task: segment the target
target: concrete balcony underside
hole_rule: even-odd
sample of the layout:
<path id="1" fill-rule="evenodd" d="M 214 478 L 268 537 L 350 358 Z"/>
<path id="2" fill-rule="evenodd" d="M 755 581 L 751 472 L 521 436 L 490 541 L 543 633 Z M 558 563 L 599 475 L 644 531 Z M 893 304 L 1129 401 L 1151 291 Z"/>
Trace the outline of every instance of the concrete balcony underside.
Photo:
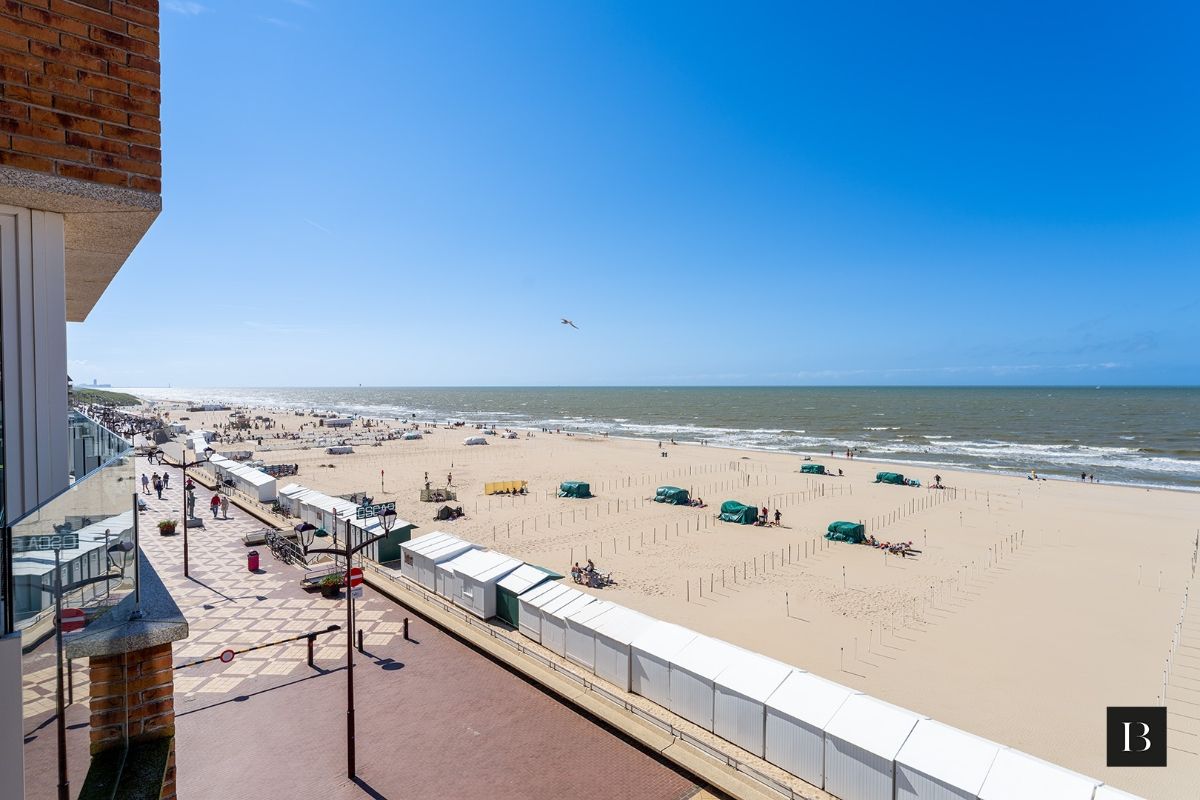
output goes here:
<path id="1" fill-rule="evenodd" d="M 83 321 L 129 255 L 161 211 L 162 201 L 161 195 L 4 166 L 0 166 L 0 203 L 27 208 L 60 213 L 65 216 L 66 276 L 66 316 L 68 321 Z"/>

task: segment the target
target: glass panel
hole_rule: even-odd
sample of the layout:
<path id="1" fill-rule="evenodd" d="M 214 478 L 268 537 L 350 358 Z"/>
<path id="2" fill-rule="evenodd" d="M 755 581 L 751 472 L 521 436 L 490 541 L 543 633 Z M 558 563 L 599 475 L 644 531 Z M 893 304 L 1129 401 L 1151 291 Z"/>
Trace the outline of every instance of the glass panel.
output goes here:
<path id="1" fill-rule="evenodd" d="M 93 719 L 90 707 L 92 695 L 124 696 L 125 678 L 119 664 L 91 664 L 87 658 L 70 663 L 64 656 L 71 640 L 111 612 L 119 601 L 135 590 L 137 525 L 135 475 L 132 451 L 125 444 L 120 454 L 93 465 L 73 464 L 84 473 L 66 490 L 11 525 L 14 622 L 22 637 L 23 667 L 26 798 L 57 798 L 59 782 L 59 721 L 57 711 L 60 663 L 62 671 L 63 729 L 70 797 L 77 797 L 89 766 L 93 726 L 108 726 L 109 744 L 124 745 L 123 712 L 111 711 Z M 102 427 L 71 416 L 73 451 L 77 441 L 86 440 L 78 450 L 85 459 L 114 450 L 119 444 Z M 56 621 L 56 597 L 61 594 L 62 619 L 61 634 Z M 58 656 L 60 643 L 64 654 L 61 663 Z M 88 434 L 74 439 L 77 430 Z"/>

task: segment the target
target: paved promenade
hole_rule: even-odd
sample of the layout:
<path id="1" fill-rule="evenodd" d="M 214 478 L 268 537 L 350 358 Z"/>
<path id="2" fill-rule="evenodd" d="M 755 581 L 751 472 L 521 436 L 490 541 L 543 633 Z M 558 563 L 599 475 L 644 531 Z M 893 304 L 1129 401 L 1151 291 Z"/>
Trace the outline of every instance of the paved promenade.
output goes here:
<path id="1" fill-rule="evenodd" d="M 177 756 L 181 798 L 446 798 L 484 792 L 491 798 L 564 797 L 581 794 L 645 798 L 686 798 L 697 794 L 696 784 L 663 762 L 592 722 L 369 588 L 356 604 L 358 626 L 364 630 L 366 655 L 355 653 L 358 783 L 347 781 L 345 749 L 345 632 L 319 637 L 315 669 L 307 666 L 304 642 L 245 653 L 226 666 L 216 662 L 181 670 L 176 674 Z M 177 664 L 345 623 L 345 603 L 300 590 L 298 569 L 279 563 L 262 546 L 260 574 L 248 572 L 241 536 L 264 525 L 231 505 L 230 519 L 214 519 L 206 510 L 211 493 L 198 488 L 197 510 L 205 517 L 205 528 L 189 531 L 191 579 L 182 577 L 182 535 L 162 538 L 155 527 L 160 518 L 181 519 L 182 483 L 178 470 L 171 470 L 171 486 L 161 501 L 150 493 L 142 520 L 142 546 L 190 622 L 191 637 L 176 646 Z M 403 617 L 411 617 L 411 642 L 402 639 Z M 138 474 L 164 470 L 138 461 Z"/>

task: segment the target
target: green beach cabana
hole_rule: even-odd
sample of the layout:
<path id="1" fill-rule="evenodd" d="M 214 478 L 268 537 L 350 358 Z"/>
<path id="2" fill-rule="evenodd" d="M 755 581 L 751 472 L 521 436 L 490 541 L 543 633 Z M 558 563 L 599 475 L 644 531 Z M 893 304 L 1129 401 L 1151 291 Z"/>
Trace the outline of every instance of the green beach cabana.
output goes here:
<path id="1" fill-rule="evenodd" d="M 584 482 L 572 481 L 567 481 L 560 484 L 558 495 L 560 497 L 579 498 L 584 499 L 592 497 L 590 490 L 590 484 Z"/>
<path id="2" fill-rule="evenodd" d="M 497 617 L 515 628 L 519 626 L 519 597 L 527 592 L 531 592 L 551 581 L 560 580 L 563 576 L 543 567 L 530 564 L 525 564 L 499 581 L 497 585 L 497 604 L 496 609 Z"/>
<path id="3" fill-rule="evenodd" d="M 656 491 L 654 502 L 678 505 L 687 505 L 690 500 L 688 491 L 677 487 L 667 486 L 660 486 Z"/>
<path id="4" fill-rule="evenodd" d="M 742 504 L 739 502 L 731 500 L 722 503 L 720 511 L 719 520 L 741 524 L 752 524 L 756 522 L 758 517 L 758 513 L 756 508 Z"/>
<path id="5" fill-rule="evenodd" d="M 801 473 L 816 474 L 823 475 L 827 474 L 825 467 L 820 464 L 810 463 L 806 463 L 801 465 Z"/>
<path id="6" fill-rule="evenodd" d="M 846 542 L 856 544 L 865 542 L 865 525 L 844 521 L 836 521 L 829 524 L 825 536 L 827 540 Z"/>
<path id="7" fill-rule="evenodd" d="M 879 472 L 876 476 L 875 482 L 898 485 L 906 485 L 905 479 L 902 474 L 891 472 Z"/>

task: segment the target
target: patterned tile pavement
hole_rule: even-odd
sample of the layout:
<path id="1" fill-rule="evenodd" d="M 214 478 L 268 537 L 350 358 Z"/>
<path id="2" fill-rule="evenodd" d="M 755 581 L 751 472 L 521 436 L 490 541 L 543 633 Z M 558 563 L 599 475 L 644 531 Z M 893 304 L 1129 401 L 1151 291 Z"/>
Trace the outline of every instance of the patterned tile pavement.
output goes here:
<path id="1" fill-rule="evenodd" d="M 212 662 L 176 672 L 177 754 L 180 798 L 202 798 L 444 798 L 486 793 L 492 798 L 560 797 L 582 793 L 641 798 L 694 797 L 699 787 L 669 765 L 574 711 L 401 607 L 367 589 L 356 605 L 358 627 L 365 631 L 364 654 L 356 654 L 357 782 L 346 778 L 345 719 L 346 696 L 344 632 L 318 637 L 314 668 L 307 667 L 304 641 L 238 655 L 230 665 Z M 241 536 L 264 526 L 232 505 L 229 520 L 206 517 L 204 529 L 189 530 L 190 580 L 182 575 L 182 535 L 162 538 L 154 527 L 160 518 L 179 518 L 183 483 L 174 469 L 170 486 L 161 502 L 151 493 L 142 520 L 142 546 L 189 621 L 191 637 L 175 646 L 177 665 L 345 622 L 345 602 L 306 593 L 299 587 L 300 570 L 273 560 L 268 548 L 260 548 L 262 572 L 249 573 Z M 402 638 L 404 617 L 411 617 L 411 642 Z M 200 490 L 196 507 L 204 509 L 211 494 Z"/>

